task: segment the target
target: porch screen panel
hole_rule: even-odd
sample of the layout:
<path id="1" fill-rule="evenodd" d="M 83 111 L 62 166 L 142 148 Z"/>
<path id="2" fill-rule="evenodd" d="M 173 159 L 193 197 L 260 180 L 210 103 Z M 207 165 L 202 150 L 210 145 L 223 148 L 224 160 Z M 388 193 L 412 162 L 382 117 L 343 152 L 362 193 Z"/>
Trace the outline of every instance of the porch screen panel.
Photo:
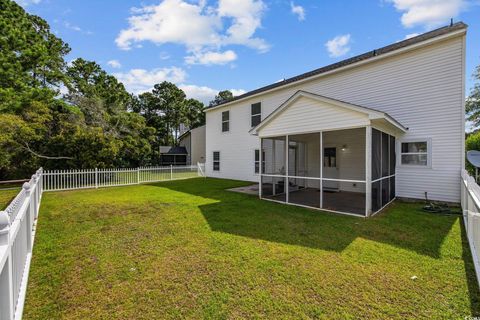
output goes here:
<path id="1" fill-rule="evenodd" d="M 372 180 L 376 180 L 380 178 L 381 176 L 381 134 L 380 130 L 372 129 L 372 155 L 371 159 L 372 163 Z"/>
<path id="2" fill-rule="evenodd" d="M 275 137 L 273 138 L 262 138 L 262 149 L 264 157 L 265 164 L 265 170 L 264 174 L 281 175 L 286 175 L 286 141 L 285 137 Z"/>
<path id="3" fill-rule="evenodd" d="M 393 200 L 395 197 L 395 176 L 394 176 L 390 178 L 389 177 L 390 187 L 390 194 L 389 201 Z"/>
<path id="4" fill-rule="evenodd" d="M 395 198 L 395 172 L 396 166 L 395 141 L 395 137 L 375 129 L 372 129 L 372 188 L 371 192 L 372 202 L 372 211 L 375 212 L 379 210 Z"/>
<path id="5" fill-rule="evenodd" d="M 372 188 L 371 192 L 372 196 L 372 211 L 374 212 L 378 211 L 381 207 L 381 181 L 377 181 L 372 183 Z"/>
<path id="6" fill-rule="evenodd" d="M 322 194 L 322 201 L 323 209 L 353 214 L 356 214 L 360 216 L 364 216 L 366 203 L 365 198 L 365 193 L 360 192 L 344 191 L 346 190 L 333 191 L 330 187 L 331 185 L 329 181 L 323 181 Z M 359 182 L 354 184 L 356 184 L 356 188 L 360 190 L 365 190 L 365 182 Z"/>
<path id="7" fill-rule="evenodd" d="M 395 174 L 396 166 L 396 152 L 395 148 L 396 144 L 396 141 L 394 136 L 389 136 L 390 140 L 390 149 L 389 156 L 390 164 L 389 168 L 390 170 L 389 175 L 393 175 Z"/>
<path id="8" fill-rule="evenodd" d="M 382 167 L 382 177 L 385 177 L 389 175 L 389 135 L 387 134 L 382 132 L 382 139 L 381 137 L 382 143 L 381 142 L 382 148 L 381 157 L 382 161 L 381 160 Z"/>
<path id="9" fill-rule="evenodd" d="M 312 134 L 290 135 L 289 140 L 288 172 L 289 176 L 302 177 L 311 177 L 320 178 L 320 133 L 314 133 Z"/>
<path id="10" fill-rule="evenodd" d="M 286 179 L 282 177 L 278 177 L 262 176 L 261 178 L 261 182 L 262 198 L 265 198 L 278 201 L 285 202 L 286 200 L 286 192 L 285 194 Z"/>
<path id="11" fill-rule="evenodd" d="M 288 188 L 289 194 L 289 203 L 301 205 L 311 207 L 320 208 L 320 192 L 319 194 L 320 186 L 320 180 L 299 178 L 289 178 Z"/>
<path id="12" fill-rule="evenodd" d="M 381 183 L 381 205 L 382 207 L 386 205 L 390 200 L 390 187 L 389 178 L 387 178 L 380 181 Z"/>

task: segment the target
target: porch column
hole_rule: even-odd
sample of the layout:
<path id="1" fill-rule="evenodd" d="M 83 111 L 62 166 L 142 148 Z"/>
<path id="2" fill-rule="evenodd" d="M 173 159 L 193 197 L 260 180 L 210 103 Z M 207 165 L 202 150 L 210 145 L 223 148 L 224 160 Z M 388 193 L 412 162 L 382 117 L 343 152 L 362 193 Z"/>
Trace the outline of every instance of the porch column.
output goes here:
<path id="1" fill-rule="evenodd" d="M 366 159 L 365 164 L 366 168 L 365 172 L 366 174 L 365 178 L 366 184 L 365 188 L 366 192 L 365 191 L 366 201 L 365 216 L 367 217 L 371 214 L 372 210 L 371 195 L 371 174 L 372 160 L 371 156 L 372 152 L 372 128 L 369 124 L 366 128 L 366 132 L 365 155 Z"/>
<path id="2" fill-rule="evenodd" d="M 263 166 L 262 167 L 263 160 L 262 155 L 263 151 L 262 147 L 262 138 L 259 138 L 259 145 L 260 143 L 259 150 L 259 161 L 260 159 L 259 166 L 259 198 L 263 197 L 262 196 L 262 178 L 263 170 L 262 172 Z"/>
<path id="3" fill-rule="evenodd" d="M 276 140 L 274 139 L 272 139 L 272 170 L 273 174 L 276 174 L 276 169 L 275 171 L 276 163 Z M 273 189 L 272 191 L 272 195 L 276 195 L 276 189 L 275 178 L 272 178 L 272 185 Z"/>
<path id="4" fill-rule="evenodd" d="M 319 149 L 320 157 L 320 182 L 320 208 L 323 208 L 323 160 L 323 131 L 322 131 L 319 133 L 320 137 L 319 141 L 320 145 L 319 144 L 320 151 Z"/>
<path id="5" fill-rule="evenodd" d="M 289 203 L 289 137 L 290 136 L 286 135 L 286 148 L 285 163 L 286 161 L 285 170 L 285 185 L 284 185 L 286 189 L 285 188 L 286 196 L 286 203 Z"/>

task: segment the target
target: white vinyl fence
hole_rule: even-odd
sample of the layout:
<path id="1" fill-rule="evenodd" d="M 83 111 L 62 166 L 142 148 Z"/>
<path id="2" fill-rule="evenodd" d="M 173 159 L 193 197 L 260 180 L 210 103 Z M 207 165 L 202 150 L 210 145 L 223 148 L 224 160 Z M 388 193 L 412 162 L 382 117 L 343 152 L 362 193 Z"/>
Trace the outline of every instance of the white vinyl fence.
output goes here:
<path id="1" fill-rule="evenodd" d="M 195 166 L 146 167 L 131 169 L 52 170 L 47 172 L 40 168 L 29 181 L 24 184 L 21 190 L 4 211 L 0 211 L 0 320 L 21 320 L 24 305 L 33 244 L 34 243 L 35 229 L 43 191 L 65 190 L 119 186 L 161 181 L 192 178 L 200 176 L 204 177 L 205 166 L 199 163 Z"/>
<path id="2" fill-rule="evenodd" d="M 470 176 L 466 170 L 463 170 L 461 176 L 461 206 L 462 206 L 464 222 L 469 243 L 475 267 L 478 282 L 480 283 L 480 205 L 480 187 L 476 182 L 474 178 Z"/>
<path id="3" fill-rule="evenodd" d="M 90 169 L 68 170 L 53 170 L 44 172 L 43 187 L 45 191 L 55 191 L 105 187 L 130 185 L 153 182 L 183 179 L 191 178 L 200 176 L 205 177 L 204 164 L 198 163 L 197 165 L 189 166 L 140 167 L 136 168 L 110 169 Z"/>
<path id="4" fill-rule="evenodd" d="M 0 211 L 0 319 L 10 320 L 15 319 L 21 319 L 22 315 L 29 272 L 32 249 L 34 241 L 36 220 L 37 220 L 43 189 L 42 191 L 43 170 L 40 168 L 32 177 L 29 182 L 24 183 L 22 189 L 6 209 L 5 211 Z"/>

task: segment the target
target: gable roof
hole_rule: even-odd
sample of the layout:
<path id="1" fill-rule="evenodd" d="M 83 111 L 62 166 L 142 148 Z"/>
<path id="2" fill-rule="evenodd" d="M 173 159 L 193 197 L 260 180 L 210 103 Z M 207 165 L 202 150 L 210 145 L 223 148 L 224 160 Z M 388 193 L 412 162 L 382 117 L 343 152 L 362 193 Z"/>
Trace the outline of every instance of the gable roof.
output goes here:
<path id="1" fill-rule="evenodd" d="M 174 146 L 170 148 L 170 150 L 166 153 L 163 154 L 168 155 L 187 155 L 188 153 L 186 149 L 186 147 L 180 146 Z"/>
<path id="2" fill-rule="evenodd" d="M 306 79 L 332 71 L 353 64 L 380 56 L 405 48 L 445 35 L 458 31 L 464 31 L 468 26 L 462 22 L 458 22 L 448 26 L 442 27 L 426 33 L 401 41 L 355 56 L 351 58 L 310 71 L 260 88 L 248 92 L 216 105 L 205 108 L 205 111 L 235 102 L 267 91 L 285 86 Z"/>
<path id="3" fill-rule="evenodd" d="M 317 101 L 327 103 L 334 106 L 354 111 L 368 115 L 369 119 L 384 119 L 399 130 L 405 133 L 408 129 L 392 117 L 387 113 L 370 108 L 320 95 L 301 90 L 298 91 L 283 103 L 271 113 L 260 123 L 249 131 L 250 133 L 254 135 L 258 134 L 258 131 L 271 121 L 284 110 L 287 108 L 300 98 L 303 97 L 309 98 Z"/>

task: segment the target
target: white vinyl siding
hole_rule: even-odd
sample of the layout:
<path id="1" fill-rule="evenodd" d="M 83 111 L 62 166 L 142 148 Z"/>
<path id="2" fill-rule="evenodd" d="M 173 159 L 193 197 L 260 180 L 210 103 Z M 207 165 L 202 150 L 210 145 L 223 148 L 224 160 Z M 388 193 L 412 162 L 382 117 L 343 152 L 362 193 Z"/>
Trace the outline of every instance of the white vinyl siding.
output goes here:
<path id="1" fill-rule="evenodd" d="M 396 188 L 397 196 L 401 197 L 422 199 L 427 191 L 430 199 L 458 202 L 460 197 L 460 181 L 459 177 L 463 161 L 464 127 L 464 92 L 463 88 L 464 68 L 464 36 L 457 37 L 436 42 L 427 46 L 317 78 L 297 85 L 286 87 L 206 112 L 207 134 L 207 154 L 213 150 L 222 150 L 226 154 L 222 159 L 222 175 L 207 169 L 207 175 L 242 180 L 259 181 L 251 168 L 251 150 L 258 148 L 260 143 L 258 137 L 250 135 L 251 104 L 262 101 L 262 112 L 264 118 L 299 90 L 310 92 L 386 112 L 409 129 L 407 133 L 396 137 L 401 140 L 419 137 L 430 137 L 434 143 L 431 149 L 431 167 L 397 167 Z M 218 125 L 221 115 L 228 108 L 235 123 L 229 135 L 218 135 Z M 334 119 L 331 121 L 344 121 L 341 119 Z"/>
<path id="2" fill-rule="evenodd" d="M 348 128 L 364 126 L 370 123 L 367 114 L 365 114 L 324 103 L 316 101 L 312 99 L 304 97 L 300 97 L 268 123 L 265 127 L 259 130 L 259 135 L 264 136 L 277 136 L 289 132 L 290 134 L 297 133 L 315 132 L 327 128 L 332 130 L 342 128 Z"/>

